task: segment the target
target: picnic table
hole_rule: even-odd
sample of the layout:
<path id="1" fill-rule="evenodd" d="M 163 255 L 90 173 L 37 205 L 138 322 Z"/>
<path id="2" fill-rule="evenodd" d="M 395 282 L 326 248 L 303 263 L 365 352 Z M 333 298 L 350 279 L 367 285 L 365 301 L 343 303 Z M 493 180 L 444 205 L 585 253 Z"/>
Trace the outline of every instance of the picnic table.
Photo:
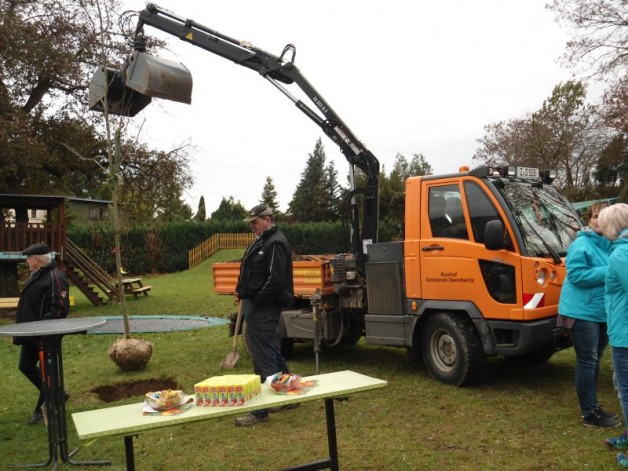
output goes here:
<path id="1" fill-rule="evenodd" d="M 242 414 L 251 411 L 317 400 L 324 400 L 329 457 L 324 459 L 289 468 L 290 470 L 339 469 L 339 464 L 336 437 L 334 402 L 335 398 L 346 398 L 348 395 L 385 387 L 388 382 L 348 370 L 306 377 L 305 380 L 313 380 L 317 383 L 311 390 L 299 395 L 279 395 L 266 384 L 262 384 L 262 394 L 241 406 L 204 406 L 194 405 L 180 414 L 166 415 L 143 415 L 143 403 L 138 403 L 74 413 L 72 417 L 80 440 L 84 440 L 108 436 L 124 436 L 127 471 L 135 471 L 133 437 L 140 433 L 175 425 L 188 424 L 205 420 Z M 304 421 L 315 420 L 308 416 Z"/>
<path id="2" fill-rule="evenodd" d="M 125 294 L 132 295 L 137 298 L 139 294 L 144 294 L 146 297 L 152 286 L 144 286 L 141 277 L 130 277 L 128 278 L 123 278 L 122 281 L 124 289 Z"/>

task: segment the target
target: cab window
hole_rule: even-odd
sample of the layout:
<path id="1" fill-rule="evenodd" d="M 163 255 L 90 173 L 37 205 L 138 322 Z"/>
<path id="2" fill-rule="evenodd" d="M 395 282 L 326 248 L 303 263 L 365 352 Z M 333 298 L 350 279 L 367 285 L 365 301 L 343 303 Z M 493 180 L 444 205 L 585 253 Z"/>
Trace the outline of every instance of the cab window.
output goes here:
<path id="1" fill-rule="evenodd" d="M 466 200 L 474 202 L 468 206 L 474 240 L 479 243 L 483 243 L 485 227 L 490 220 L 501 219 L 495 207 L 490 199 L 479 185 L 474 182 L 466 181 L 464 185 Z M 506 243 L 507 247 L 511 247 L 512 243 Z"/>
<path id="2" fill-rule="evenodd" d="M 433 237 L 440 237 L 464 239 L 468 239 L 468 235 L 460 193 L 459 186 L 454 184 L 434 187 L 429 188 L 429 193 L 428 210 L 429 214 L 431 231 Z"/>

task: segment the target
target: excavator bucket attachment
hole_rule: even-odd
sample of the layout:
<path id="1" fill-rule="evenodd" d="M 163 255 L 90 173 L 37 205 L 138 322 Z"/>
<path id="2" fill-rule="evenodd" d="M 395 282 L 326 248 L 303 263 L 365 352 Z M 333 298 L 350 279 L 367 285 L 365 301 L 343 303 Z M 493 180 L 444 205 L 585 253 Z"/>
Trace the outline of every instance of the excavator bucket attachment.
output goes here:
<path id="1" fill-rule="evenodd" d="M 108 113 L 125 116 L 134 116 L 151 102 L 151 97 L 144 95 L 125 86 L 123 78 L 124 69 L 117 71 L 113 69 L 103 67 L 99 67 L 92 78 L 89 87 L 89 109 L 91 110 L 104 112 L 107 105 Z"/>
<path id="2" fill-rule="evenodd" d="M 135 51 L 120 70 L 102 67 L 96 71 L 89 85 L 89 110 L 104 111 L 106 101 L 109 113 L 125 116 L 134 116 L 151 102 L 151 97 L 160 98 L 190 104 L 192 89 L 192 77 L 188 69 L 182 64 Z"/>
<path id="3" fill-rule="evenodd" d="M 183 64 L 165 59 L 151 56 L 146 53 L 135 51 L 128 61 L 126 68 L 126 86 L 144 95 L 190 104 L 192 89 L 192 77 L 190 72 Z"/>

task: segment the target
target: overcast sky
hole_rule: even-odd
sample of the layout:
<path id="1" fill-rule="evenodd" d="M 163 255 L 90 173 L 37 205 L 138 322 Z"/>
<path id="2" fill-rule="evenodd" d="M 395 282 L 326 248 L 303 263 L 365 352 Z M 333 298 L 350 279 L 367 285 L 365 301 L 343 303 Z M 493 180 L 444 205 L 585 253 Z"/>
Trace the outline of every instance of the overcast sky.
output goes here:
<path id="1" fill-rule="evenodd" d="M 571 72 L 558 64 L 569 34 L 555 23 L 553 13 L 545 9 L 546 0 L 376 0 L 234 0 L 222 1 L 160 0 L 156 4 L 230 37 L 243 40 L 278 56 L 288 42 L 296 46 L 296 66 L 356 135 L 375 154 L 388 174 L 399 152 L 410 160 L 413 154 L 422 153 L 437 173 L 456 172 L 460 165 L 473 165 L 472 158 L 486 124 L 516 118 L 537 110 L 556 84 L 572 78 Z M 281 210 L 285 211 L 317 139 L 322 137 L 327 159 L 334 159 L 340 182 L 345 184 L 349 166 L 335 144 L 279 91 L 257 73 L 147 26 L 146 34 L 169 40 L 169 49 L 160 56 L 178 60 L 190 69 L 194 82 L 191 105 L 156 100 L 133 120 L 143 124 L 142 139 L 164 151 L 187 142 L 195 146 L 191 166 L 196 184 L 184 197 L 195 213 L 201 194 L 205 199 L 208 215 L 217 208 L 222 197 L 232 196 L 248 208 L 258 203 L 267 176 L 273 177 Z M 125 0 L 126 9 L 141 10 L 145 2 Z M 299 88 L 289 87 L 295 95 Z"/>

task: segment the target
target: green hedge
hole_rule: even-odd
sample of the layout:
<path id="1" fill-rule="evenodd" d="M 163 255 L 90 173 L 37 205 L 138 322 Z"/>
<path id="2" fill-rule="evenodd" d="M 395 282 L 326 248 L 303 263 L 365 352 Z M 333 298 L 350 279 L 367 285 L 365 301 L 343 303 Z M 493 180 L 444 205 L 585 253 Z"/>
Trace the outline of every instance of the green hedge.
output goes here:
<path id="1" fill-rule="evenodd" d="M 137 227 L 121 233 L 121 248 L 122 266 L 127 272 L 138 274 L 175 272 L 188 269 L 188 251 L 215 234 L 249 232 L 249 226 L 243 222 L 203 222 L 186 221 L 162 225 L 156 228 Z M 350 243 L 349 228 L 340 223 L 315 222 L 317 223 L 277 223 L 290 242 L 296 254 L 328 254 L 345 253 L 350 251 Z M 89 228 L 70 228 L 67 233 L 68 237 L 109 273 L 115 273 L 114 233 L 111 229 L 101 226 Z M 389 240 L 397 230 L 390 224 L 380 224 L 380 241 Z"/>

